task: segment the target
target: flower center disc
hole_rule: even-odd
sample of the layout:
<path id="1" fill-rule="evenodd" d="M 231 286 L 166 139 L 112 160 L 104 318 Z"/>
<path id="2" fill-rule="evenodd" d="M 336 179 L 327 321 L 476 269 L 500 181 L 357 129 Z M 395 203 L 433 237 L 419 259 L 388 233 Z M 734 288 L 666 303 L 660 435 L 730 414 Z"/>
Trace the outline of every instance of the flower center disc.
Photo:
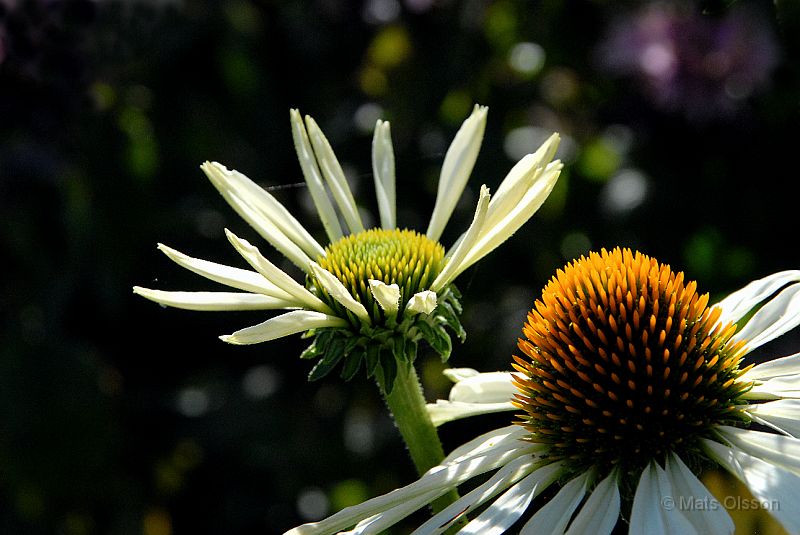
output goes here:
<path id="1" fill-rule="evenodd" d="M 697 295 L 695 281 L 684 284 L 684 276 L 644 254 L 618 249 L 591 254 L 567 265 L 548 283 L 522 329 L 526 338 L 517 345 L 528 358 L 515 357 L 520 375 L 514 378 L 519 391 L 515 403 L 526 412 L 521 423 L 530 433 L 529 440 L 549 445 L 548 454 L 553 460 L 564 459 L 577 471 L 594 466 L 607 470 L 616 465 L 635 471 L 653 459 L 661 460 L 669 450 L 690 455 L 697 449 L 697 440 L 715 424 L 735 424 L 747 418 L 736 406 L 749 385 L 735 381 L 743 371 L 738 368 L 744 342 L 731 342 L 737 326 L 718 324 L 720 309 L 707 307 L 708 294 Z"/>
<path id="2" fill-rule="evenodd" d="M 371 317 L 376 318 L 380 316 L 380 309 L 369 288 L 368 280 L 372 279 L 400 286 L 400 307 L 401 311 L 411 296 L 420 291 L 427 289 L 442 269 L 444 258 L 444 249 L 442 245 L 414 231 L 405 229 L 371 229 L 344 237 L 325 248 L 326 255 L 316 261 L 337 277 L 357 300 L 364 305 Z M 341 306 L 319 287 L 319 295 L 331 306 L 337 309 Z"/>

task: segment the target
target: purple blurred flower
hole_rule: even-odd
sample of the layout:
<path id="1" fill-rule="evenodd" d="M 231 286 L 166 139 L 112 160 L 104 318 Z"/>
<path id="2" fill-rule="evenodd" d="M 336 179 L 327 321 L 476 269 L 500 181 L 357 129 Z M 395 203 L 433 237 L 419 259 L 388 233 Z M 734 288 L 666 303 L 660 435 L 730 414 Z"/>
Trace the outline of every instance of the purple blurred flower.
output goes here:
<path id="1" fill-rule="evenodd" d="M 768 84 L 770 75 L 778 60 L 778 50 L 772 29 L 761 14 L 737 5 L 720 17 L 702 15 L 688 4 L 677 2 L 653 2 L 621 18 L 611 25 L 606 39 L 598 49 L 598 63 L 604 70 L 621 75 L 635 77 L 642 81 L 648 94 L 659 107 L 683 112 L 690 117 L 697 118 L 728 114 L 736 110 L 747 97 Z"/>

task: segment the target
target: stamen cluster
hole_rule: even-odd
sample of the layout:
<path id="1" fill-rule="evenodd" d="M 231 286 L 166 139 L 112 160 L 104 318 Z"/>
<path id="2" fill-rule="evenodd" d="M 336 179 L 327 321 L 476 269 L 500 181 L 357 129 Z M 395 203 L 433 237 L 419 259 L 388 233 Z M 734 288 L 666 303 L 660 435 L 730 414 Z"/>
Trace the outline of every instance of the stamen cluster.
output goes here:
<path id="1" fill-rule="evenodd" d="M 550 458 L 567 460 L 577 472 L 593 466 L 608 470 L 617 465 L 625 471 L 638 472 L 652 459 L 662 460 L 670 450 L 691 457 L 699 438 L 709 433 L 712 425 L 743 423 L 747 418 L 739 407 L 748 385 L 735 381 L 744 371 L 739 369 L 744 342 L 731 341 L 737 326 L 719 324 L 720 309 L 707 307 L 708 294 L 698 295 L 696 281 L 685 283 L 683 273 L 674 273 L 668 266 L 638 252 L 617 249 L 592 253 L 569 264 L 548 283 L 527 319 L 518 347 L 527 358 L 515 357 L 517 393 L 515 403 L 526 412 L 521 423 L 530 433 L 530 441 L 547 444 Z"/>

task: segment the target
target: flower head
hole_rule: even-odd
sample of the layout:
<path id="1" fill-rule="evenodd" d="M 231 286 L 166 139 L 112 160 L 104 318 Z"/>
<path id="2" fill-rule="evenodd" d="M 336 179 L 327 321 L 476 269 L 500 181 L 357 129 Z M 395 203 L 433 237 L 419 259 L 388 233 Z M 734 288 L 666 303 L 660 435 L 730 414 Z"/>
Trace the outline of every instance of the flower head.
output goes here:
<path id="1" fill-rule="evenodd" d="M 646 255 L 616 248 L 580 258 L 557 272 L 528 316 L 514 365 L 516 373 L 479 374 L 470 370 L 450 370 L 447 375 L 456 382 L 449 399 L 428 407 L 436 424 L 475 414 L 517 409 L 524 411 L 516 424 L 490 432 L 456 449 L 445 461 L 408 486 L 342 511 L 327 519 L 295 528 L 290 534 L 331 533 L 358 523 L 351 534 L 382 530 L 447 491 L 480 474 L 497 470 L 491 477 L 421 526 L 417 533 L 440 533 L 468 515 L 467 533 L 502 533 L 529 511 L 532 515 L 522 528 L 522 533 L 610 533 L 626 517 L 629 533 L 733 533 L 734 524 L 726 511 L 697 478 L 702 469 L 717 464 L 741 480 L 757 499 L 790 533 L 800 532 L 800 384 L 800 352 L 753 366 L 744 360 L 754 350 L 800 324 L 800 271 L 781 272 L 753 282 L 709 308 L 707 294 L 698 294 L 695 283 Z M 536 497 L 552 484 L 559 488 L 548 502 L 535 503 Z"/>
<path id="2" fill-rule="evenodd" d="M 554 134 L 535 152 L 525 157 L 513 167 L 492 197 L 483 185 L 471 225 L 449 250 L 438 242 L 472 171 L 483 136 L 487 109 L 477 105 L 455 136 L 443 162 L 435 205 L 425 234 L 396 226 L 394 155 L 388 122 L 377 121 L 372 146 L 373 171 L 381 227 L 365 228 L 341 166 L 316 121 L 293 110 L 290 115 L 293 138 L 303 175 L 327 236 L 326 246 L 317 241 L 277 199 L 240 173 L 206 161 L 201 168 L 229 204 L 266 240 L 306 275 L 301 283 L 269 261 L 255 246 L 226 229 L 227 238 L 251 268 L 241 269 L 187 256 L 162 244 L 158 246 L 171 260 L 203 277 L 241 291 L 235 292 L 174 292 L 135 287 L 133 292 L 164 305 L 195 310 L 250 310 L 285 309 L 290 311 L 220 338 L 232 344 L 254 344 L 305 331 L 314 338 L 302 357 L 319 359 L 309 378 L 318 379 L 342 363 L 342 377 L 351 378 L 365 361 L 369 376 L 375 375 L 389 391 L 399 362 L 413 362 L 419 342 L 425 341 L 446 360 L 451 350 L 450 330 L 464 340 L 465 334 L 459 320 L 459 292 L 453 283 L 457 276 L 503 242 L 524 224 L 546 200 L 560 172 L 561 162 L 552 161 L 560 139 Z"/>

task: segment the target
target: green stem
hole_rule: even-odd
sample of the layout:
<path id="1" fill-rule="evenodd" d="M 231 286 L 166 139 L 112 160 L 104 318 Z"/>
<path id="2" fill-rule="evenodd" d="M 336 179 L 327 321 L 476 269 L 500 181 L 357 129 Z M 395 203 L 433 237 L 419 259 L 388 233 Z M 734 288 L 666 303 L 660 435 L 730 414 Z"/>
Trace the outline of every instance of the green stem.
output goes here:
<path id="1" fill-rule="evenodd" d="M 413 365 L 398 362 L 398 368 L 392 391 L 388 394 L 379 380 L 379 385 L 410 455 L 419 475 L 423 474 L 444 460 L 444 452 L 437 431 L 428 414 L 420 382 Z M 458 491 L 454 490 L 430 503 L 435 514 L 458 499 Z"/>

